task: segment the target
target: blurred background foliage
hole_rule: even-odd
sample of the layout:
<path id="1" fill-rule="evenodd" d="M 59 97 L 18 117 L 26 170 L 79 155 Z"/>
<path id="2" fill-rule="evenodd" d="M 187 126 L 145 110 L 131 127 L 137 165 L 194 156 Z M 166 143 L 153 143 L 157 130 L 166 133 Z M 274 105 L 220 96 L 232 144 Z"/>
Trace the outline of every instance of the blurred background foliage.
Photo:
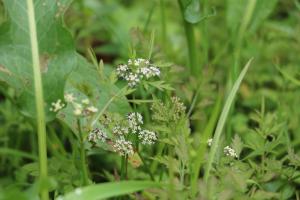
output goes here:
<path id="1" fill-rule="evenodd" d="M 87 47 L 92 47 L 99 58 L 112 66 L 128 58 L 128 51 L 130 43 L 141 45 L 137 50 L 137 54 L 141 55 L 145 54 L 144 50 L 147 46 L 151 31 L 155 30 L 155 39 L 154 60 L 160 60 L 173 63 L 171 72 L 168 76 L 169 81 L 176 86 L 176 93 L 190 106 L 199 80 L 202 80 L 201 84 L 200 97 L 194 110 L 192 117 L 196 124 L 203 128 L 207 119 L 206 113 L 210 109 L 218 90 L 224 90 L 229 73 L 234 64 L 235 55 L 239 31 L 247 5 L 247 1 L 232 0 L 222 1 L 213 0 L 208 2 L 204 0 L 200 7 L 201 20 L 195 26 L 195 33 L 197 49 L 197 56 L 203 69 L 202 75 L 199 73 L 192 78 L 186 68 L 188 55 L 182 18 L 179 7 L 176 1 L 167 0 L 147 1 L 115 1 L 79 0 L 74 2 L 66 15 L 66 24 L 71 30 L 73 35 L 76 39 L 76 47 L 82 54 L 86 54 Z M 236 111 L 231 122 L 235 132 L 242 135 L 246 129 L 249 113 L 260 107 L 262 96 L 266 99 L 266 107 L 271 110 L 276 110 L 287 117 L 291 132 L 298 132 L 298 116 L 300 111 L 297 107 L 299 100 L 299 85 L 287 78 L 299 79 L 299 51 L 300 27 L 299 2 L 291 0 L 262 0 L 257 2 L 251 19 L 242 39 L 239 65 L 243 66 L 249 58 L 254 57 L 253 65 L 242 86 L 237 105 Z M 295 133 L 292 137 L 300 137 Z M 280 69 L 285 73 L 280 73 Z"/>
<path id="2" fill-rule="evenodd" d="M 89 58 L 88 49 L 92 48 L 95 52 L 97 58 L 103 60 L 107 68 L 113 68 L 118 64 L 125 61 L 129 58 L 131 45 L 135 48 L 138 57 L 147 57 L 151 35 L 154 31 L 155 37 L 152 59 L 164 63 L 170 63 L 171 67 L 165 79 L 171 85 L 175 88 L 174 93 L 184 101 L 188 109 L 192 107 L 196 95 L 198 96 L 191 113 L 192 136 L 196 139 L 203 131 L 208 122 L 214 104 L 220 93 L 226 96 L 232 77 L 232 70 L 236 64 L 239 70 L 250 58 L 254 58 L 251 68 L 242 84 L 235 103 L 235 108 L 232 112 L 228 122 L 225 135 L 231 136 L 237 134 L 245 141 L 250 128 L 259 128 L 259 123 L 254 111 L 261 109 L 262 99 L 264 99 L 266 112 L 276 113 L 276 119 L 269 117 L 264 123 L 270 126 L 277 120 L 284 125 L 296 154 L 300 152 L 300 72 L 299 68 L 300 58 L 300 3 L 296 0 L 257 0 L 248 22 L 244 25 L 249 1 L 233 0 L 202 0 L 198 11 L 192 10 L 183 16 L 180 12 L 180 8 L 176 0 L 155 0 L 151 1 L 129 0 L 74 0 L 65 15 L 65 25 L 73 35 L 77 52 Z M 30 164 L 37 159 L 36 136 L 32 121 L 20 115 L 13 105 L 14 99 L 14 91 L 1 84 L 0 107 L 0 164 L 1 185 L 8 185 L 12 188 L 34 180 L 28 180 L 27 173 L 33 173 L 36 166 Z M 77 180 L 75 169 L 65 170 L 66 166 L 70 166 L 73 161 L 71 156 L 66 153 L 72 149 L 72 142 L 68 141 L 71 134 L 69 129 L 59 122 L 55 121 L 49 124 L 49 153 L 56 156 L 50 160 L 50 174 L 59 174 L 65 182 L 74 184 L 68 188 L 60 188 L 66 192 L 77 186 L 73 180 Z M 91 166 L 96 181 L 113 180 L 112 173 L 115 156 L 99 152 L 92 152 L 90 156 L 96 164 Z M 186 38 L 184 23 L 192 24 L 194 32 L 198 64 L 202 71 L 197 74 L 191 74 L 189 68 L 189 55 Z M 0 23 L 4 23 L 8 17 L 0 0 Z M 56 151 L 67 155 L 61 167 L 57 165 L 56 157 L 60 157 Z M 104 166 L 105 172 L 97 172 L 96 166 Z M 54 134 L 55 130 L 62 130 L 65 134 L 58 135 Z M 194 1 L 181 1 L 186 6 Z M 223 173 L 231 175 L 225 167 Z M 101 159 L 92 154 L 101 154 Z M 226 137 L 228 143 L 232 137 Z M 138 177 L 140 174 L 131 174 Z M 226 185 L 229 180 L 224 180 Z"/>

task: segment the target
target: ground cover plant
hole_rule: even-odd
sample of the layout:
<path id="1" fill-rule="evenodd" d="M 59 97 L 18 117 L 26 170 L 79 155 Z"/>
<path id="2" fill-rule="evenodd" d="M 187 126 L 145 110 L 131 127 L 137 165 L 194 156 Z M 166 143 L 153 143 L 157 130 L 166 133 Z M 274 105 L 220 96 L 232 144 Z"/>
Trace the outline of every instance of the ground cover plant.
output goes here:
<path id="1" fill-rule="evenodd" d="M 299 55 L 300 49 L 300 3 L 296 0 L 176 0 L 156 0 L 152 1 L 118 0 L 0 0 L 0 195 L 0 199 L 11 200 L 51 199 L 64 200 L 133 199 L 179 199 L 223 200 L 240 199 L 259 200 L 269 199 L 300 200 L 300 111 L 299 107 L 300 97 Z"/>

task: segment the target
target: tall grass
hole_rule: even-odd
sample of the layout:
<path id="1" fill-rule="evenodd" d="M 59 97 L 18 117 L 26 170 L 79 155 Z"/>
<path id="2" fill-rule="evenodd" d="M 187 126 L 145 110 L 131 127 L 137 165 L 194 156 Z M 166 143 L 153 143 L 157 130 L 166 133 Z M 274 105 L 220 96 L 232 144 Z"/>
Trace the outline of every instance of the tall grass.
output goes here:
<path id="1" fill-rule="evenodd" d="M 40 179 L 41 187 L 40 194 L 42 200 L 49 200 L 48 193 L 48 189 L 45 183 L 47 180 L 47 156 L 46 133 L 45 115 L 44 110 L 44 102 L 42 82 L 39 59 L 38 41 L 37 38 L 36 27 L 34 7 L 33 0 L 27 0 L 28 18 L 31 47 L 32 59 L 32 63 L 34 78 L 34 89 L 35 93 L 36 113 L 37 111 L 36 117 L 37 123 L 38 139 L 39 155 Z"/>
<path id="2" fill-rule="evenodd" d="M 241 54 L 242 46 L 244 38 L 247 28 L 249 25 L 251 21 L 252 15 L 253 15 L 256 4 L 256 0 L 250 0 L 252 1 L 248 1 L 242 21 L 237 34 L 237 38 L 234 42 L 233 66 L 233 68 L 231 68 L 231 73 L 230 73 L 228 82 L 227 87 L 227 92 L 229 92 L 237 78 L 238 74 L 240 70 L 240 66 Z M 227 139 L 230 139 L 232 136 L 232 131 L 230 126 L 228 126 L 227 129 Z M 228 115 L 232 115 L 231 114 L 234 110 L 232 109 L 231 113 Z M 234 100 L 232 104 L 235 104 Z"/>
<path id="3" fill-rule="evenodd" d="M 217 150 L 220 144 L 220 140 L 223 129 L 231 107 L 238 89 L 252 61 L 252 59 L 250 59 L 240 74 L 238 78 L 234 84 L 228 96 L 224 105 L 219 119 L 217 125 L 213 139 L 212 147 L 211 147 L 208 159 L 207 167 L 206 167 L 204 179 L 207 183 L 210 173 L 214 159 L 215 159 Z"/>

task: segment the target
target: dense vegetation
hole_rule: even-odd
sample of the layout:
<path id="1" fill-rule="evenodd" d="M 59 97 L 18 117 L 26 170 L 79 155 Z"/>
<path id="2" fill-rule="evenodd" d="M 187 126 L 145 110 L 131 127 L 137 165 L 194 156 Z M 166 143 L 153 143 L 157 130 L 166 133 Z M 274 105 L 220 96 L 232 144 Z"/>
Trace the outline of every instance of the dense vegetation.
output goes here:
<path id="1" fill-rule="evenodd" d="M 269 199 L 300 200 L 300 77 L 299 70 L 300 56 L 300 3 L 296 0 L 156 0 L 150 1 L 120 0 L 0 0 L 0 200 L 62 199 L 66 200 L 126 199 L 193 199 L 210 200 L 253 199 L 258 200 Z"/>

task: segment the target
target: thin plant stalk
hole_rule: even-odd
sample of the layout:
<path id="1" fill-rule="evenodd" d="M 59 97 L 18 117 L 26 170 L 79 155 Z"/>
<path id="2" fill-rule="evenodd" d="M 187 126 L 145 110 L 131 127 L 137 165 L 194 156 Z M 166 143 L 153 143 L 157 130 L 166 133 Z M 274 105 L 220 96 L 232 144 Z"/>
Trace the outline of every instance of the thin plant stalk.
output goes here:
<path id="1" fill-rule="evenodd" d="M 150 177 L 152 181 L 155 181 L 155 179 L 149 167 L 149 165 L 148 165 L 143 157 L 140 152 L 137 152 L 137 153 L 141 159 L 142 162 L 145 170 L 146 170 Z"/>
<path id="2" fill-rule="evenodd" d="M 87 165 L 86 158 L 86 154 L 84 146 L 84 142 L 82 132 L 80 121 L 80 119 L 77 119 L 78 132 L 80 141 L 80 150 L 79 148 L 80 154 L 80 160 L 82 175 L 82 185 L 85 186 L 89 184 L 89 175 Z"/>
<path id="3" fill-rule="evenodd" d="M 121 156 L 121 180 L 125 180 L 127 178 L 128 166 L 128 155 L 124 155 L 126 156 Z"/>
<path id="4" fill-rule="evenodd" d="M 29 28 L 30 39 L 31 47 L 32 59 L 32 63 L 34 79 L 34 84 L 35 96 L 37 125 L 39 154 L 39 161 L 40 181 L 43 183 L 47 180 L 48 176 L 47 161 L 47 153 L 46 130 L 45 115 L 44 106 L 44 102 L 42 82 L 42 78 L 40 68 L 39 57 L 38 42 L 36 28 L 35 16 L 33 0 L 27 0 L 27 4 Z M 47 185 L 43 184 L 40 190 L 41 200 L 49 200 Z"/>
<path id="5" fill-rule="evenodd" d="M 217 125 L 214 136 L 208 159 L 208 161 L 204 177 L 206 184 L 210 175 L 210 172 L 212 168 L 212 164 L 215 159 L 218 147 L 219 147 L 220 143 L 221 134 L 222 132 L 227 118 L 231 107 L 235 96 L 243 79 L 246 74 L 251 63 L 252 59 L 250 59 L 245 66 L 232 88 L 228 96 L 224 105 L 219 119 Z"/>
<path id="6" fill-rule="evenodd" d="M 183 21 L 185 32 L 186 39 L 187 43 L 188 51 L 189 64 L 190 72 L 193 76 L 198 76 L 201 71 L 200 64 L 199 66 L 197 55 L 197 48 L 195 35 L 194 30 L 194 25 L 188 22 L 184 19 L 184 8 L 183 4 L 181 0 L 178 0 L 179 7 L 182 14 Z"/>

